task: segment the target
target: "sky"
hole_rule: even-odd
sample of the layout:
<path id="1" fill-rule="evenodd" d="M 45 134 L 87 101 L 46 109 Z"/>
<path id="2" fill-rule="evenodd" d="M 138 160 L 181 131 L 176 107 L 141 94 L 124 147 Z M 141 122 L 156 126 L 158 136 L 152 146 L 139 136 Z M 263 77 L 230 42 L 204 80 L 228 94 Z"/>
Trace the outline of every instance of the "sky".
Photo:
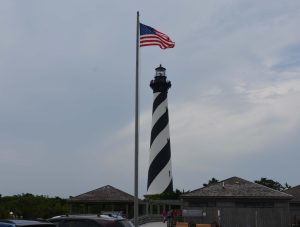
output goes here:
<path id="1" fill-rule="evenodd" d="M 158 47 L 144 47 L 140 49 L 140 130 L 139 163 L 139 196 L 143 197 L 146 191 L 152 112 L 153 93 L 149 85 L 155 74 L 155 68 L 162 64 L 172 85 L 168 95 L 173 177 L 174 189 L 185 190 L 196 190 L 213 177 L 221 180 L 236 176 L 252 181 L 265 177 L 294 186 L 299 185 L 300 136 L 300 0 L 214 0 L 208 1 L 190 0 L 186 1 L 96 0 L 1 0 L 0 5 L 0 193 L 4 196 L 26 193 L 64 197 L 75 196 L 106 185 L 110 185 L 134 195 L 134 116 L 136 32 L 136 12 L 140 11 L 140 21 L 168 35 L 175 43 L 175 48 L 163 50 Z"/>

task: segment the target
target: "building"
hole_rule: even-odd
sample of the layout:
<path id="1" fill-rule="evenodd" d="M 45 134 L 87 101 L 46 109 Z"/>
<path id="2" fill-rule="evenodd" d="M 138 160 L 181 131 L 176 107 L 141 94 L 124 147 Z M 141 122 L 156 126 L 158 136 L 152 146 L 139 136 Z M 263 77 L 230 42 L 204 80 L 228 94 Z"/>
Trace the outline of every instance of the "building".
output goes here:
<path id="1" fill-rule="evenodd" d="M 182 195 L 183 205 L 183 217 L 186 222 L 193 223 L 197 223 L 221 225 L 223 227 L 230 227 L 234 226 L 245 227 L 265 227 L 269 226 L 276 227 L 286 227 L 290 226 L 289 213 L 289 203 L 292 198 L 292 196 L 246 180 L 236 177 L 232 177 L 220 182 L 203 187 Z"/>
<path id="2" fill-rule="evenodd" d="M 70 205 L 70 214 L 99 214 L 107 212 L 121 212 L 124 217 L 133 218 L 134 206 L 134 196 L 133 196 L 110 185 L 106 185 L 106 186 L 69 198 L 68 202 Z M 139 215 L 141 216 L 148 215 L 152 216 L 157 215 L 161 217 L 162 210 L 181 209 L 181 202 L 177 200 L 139 200 Z"/>
<path id="3" fill-rule="evenodd" d="M 300 185 L 287 190 L 283 193 L 258 184 L 236 177 L 232 177 L 220 182 L 203 187 L 182 195 L 180 200 L 150 200 L 149 198 L 144 200 L 139 200 L 139 215 L 142 219 L 148 216 L 152 218 L 156 216 L 158 221 L 161 220 L 161 215 L 163 210 L 169 210 L 173 209 L 182 211 L 183 219 L 180 216 L 181 221 L 189 222 L 191 225 L 199 223 L 206 224 L 216 224 L 212 226 L 222 225 L 222 227 L 268 227 L 266 226 L 279 227 L 298 226 L 300 219 Z M 120 212 L 128 218 L 133 218 L 134 200 L 134 196 L 109 185 L 104 186 L 71 198 L 68 201 L 70 205 L 70 213 L 77 213 L 88 214 L 86 213 Z"/>
<path id="4" fill-rule="evenodd" d="M 292 226 L 300 226 L 300 185 L 299 185 L 292 188 L 285 190 L 285 193 L 289 194 L 293 196 L 292 200 L 290 202 L 290 218 Z"/>
<path id="5" fill-rule="evenodd" d="M 106 186 L 90 191 L 74 197 L 70 197 L 68 201 L 70 205 L 70 212 L 74 214 L 75 213 L 88 214 L 94 213 L 94 214 L 113 211 L 118 212 L 122 212 L 122 214 L 129 218 L 133 217 L 134 196 L 133 196 L 110 185 L 106 185 Z"/>

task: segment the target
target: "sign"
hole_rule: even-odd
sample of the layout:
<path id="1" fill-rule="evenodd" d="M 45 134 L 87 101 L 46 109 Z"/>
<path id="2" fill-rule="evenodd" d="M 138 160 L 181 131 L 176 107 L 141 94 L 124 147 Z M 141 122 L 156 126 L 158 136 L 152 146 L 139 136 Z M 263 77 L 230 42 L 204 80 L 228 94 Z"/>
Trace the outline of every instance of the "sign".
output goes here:
<path id="1" fill-rule="evenodd" d="M 195 208 L 197 209 L 184 209 L 182 212 L 182 216 L 185 217 L 202 217 L 205 212 L 205 216 L 206 214 L 207 213 L 202 210 L 204 209 L 199 209 Z"/>

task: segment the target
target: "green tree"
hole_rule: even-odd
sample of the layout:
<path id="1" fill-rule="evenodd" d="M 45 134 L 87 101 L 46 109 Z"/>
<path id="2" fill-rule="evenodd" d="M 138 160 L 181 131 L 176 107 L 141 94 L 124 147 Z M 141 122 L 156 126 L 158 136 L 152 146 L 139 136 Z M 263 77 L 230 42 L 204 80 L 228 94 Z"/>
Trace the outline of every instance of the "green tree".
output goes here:
<path id="1" fill-rule="evenodd" d="M 56 215 L 65 214 L 69 212 L 69 207 L 66 199 L 62 199 L 58 197 L 50 198 L 47 196 L 40 195 L 36 196 L 28 193 L 24 194 L 11 196 L 0 197 L 0 218 L 9 218 L 9 212 L 13 212 L 16 217 L 22 217 L 28 219 L 45 218 L 49 218 Z"/>
<path id="2" fill-rule="evenodd" d="M 269 179 L 264 177 L 259 180 L 255 180 L 254 182 L 265 186 L 279 191 L 283 191 L 291 187 L 291 186 L 287 184 L 289 183 L 285 183 L 285 185 L 283 185 L 278 182 L 271 179 Z"/>
<path id="3" fill-rule="evenodd" d="M 203 183 L 204 188 L 205 187 L 209 185 L 214 184 L 219 182 L 219 180 L 213 177 L 214 178 L 212 178 L 207 182 L 209 183 Z"/>
<path id="4" fill-rule="evenodd" d="M 284 185 L 285 189 L 288 189 L 292 187 L 286 182 Z"/>

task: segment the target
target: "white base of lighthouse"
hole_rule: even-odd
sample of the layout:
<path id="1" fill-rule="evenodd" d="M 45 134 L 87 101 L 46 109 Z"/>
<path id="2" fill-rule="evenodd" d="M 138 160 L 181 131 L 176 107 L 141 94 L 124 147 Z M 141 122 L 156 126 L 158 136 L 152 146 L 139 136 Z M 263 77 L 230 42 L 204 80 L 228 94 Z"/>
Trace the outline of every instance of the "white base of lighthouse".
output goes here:
<path id="1" fill-rule="evenodd" d="M 148 195 L 159 194 L 164 192 L 168 187 L 172 181 L 171 162 L 171 160 L 170 160 L 163 170 L 158 174 L 155 180 L 149 187 L 147 193 Z"/>

